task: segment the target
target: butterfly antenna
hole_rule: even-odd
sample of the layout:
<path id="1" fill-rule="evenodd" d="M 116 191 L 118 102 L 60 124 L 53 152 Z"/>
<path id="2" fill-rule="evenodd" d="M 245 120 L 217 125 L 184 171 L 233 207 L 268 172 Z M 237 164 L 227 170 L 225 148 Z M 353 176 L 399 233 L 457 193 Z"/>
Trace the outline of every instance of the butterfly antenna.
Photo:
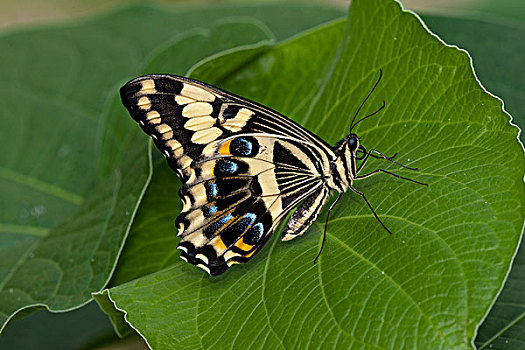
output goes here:
<path id="1" fill-rule="evenodd" d="M 320 249 L 315 259 L 314 258 L 314 263 L 315 265 L 317 261 L 320 256 L 325 244 L 326 239 L 327 227 L 330 214 L 331 211 L 337 203 L 341 197 L 343 193 L 344 192 L 340 192 L 338 196 L 334 202 L 333 202 L 329 208 L 326 218 L 324 229 L 322 244 Z"/>
<path id="2" fill-rule="evenodd" d="M 353 126 L 354 127 L 358 125 L 361 122 L 372 116 L 373 116 L 381 111 L 385 106 L 386 105 L 384 99 L 382 105 L 379 109 L 372 113 L 364 117 L 356 122 Z"/>
<path id="3" fill-rule="evenodd" d="M 382 78 L 382 69 L 380 69 L 380 74 L 378 79 L 371 90 L 362 102 L 358 109 L 357 110 L 352 120 L 350 128 L 350 133 L 355 125 L 353 124 L 357 116 L 364 105 L 369 98 L 372 94 L 381 80 Z M 370 116 L 364 117 L 367 118 L 372 115 L 368 115 Z"/>

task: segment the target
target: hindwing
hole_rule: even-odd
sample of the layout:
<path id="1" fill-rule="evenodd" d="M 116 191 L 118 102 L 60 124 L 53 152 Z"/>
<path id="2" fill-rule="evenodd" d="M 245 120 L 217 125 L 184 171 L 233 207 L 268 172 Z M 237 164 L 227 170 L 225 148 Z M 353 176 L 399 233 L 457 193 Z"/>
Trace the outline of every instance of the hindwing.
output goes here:
<path id="1" fill-rule="evenodd" d="M 329 173 L 329 164 L 336 158 L 330 146 L 316 136 L 289 119 L 265 107 L 203 83 L 181 77 L 169 75 L 149 75 L 132 80 L 121 89 L 122 101 L 132 116 L 147 134 L 151 135 L 156 145 L 165 155 L 171 167 L 179 174 L 183 183 L 179 193 L 183 203 L 183 209 L 176 221 L 181 239 L 178 248 L 182 250 L 181 258 L 204 269 L 213 275 L 221 274 L 232 264 L 246 261 L 259 251 L 286 214 L 306 198 L 317 197 L 306 202 L 317 204 L 315 217 L 326 199 L 327 193 L 323 180 Z M 290 225 L 285 232 L 302 234 L 308 226 Z"/>

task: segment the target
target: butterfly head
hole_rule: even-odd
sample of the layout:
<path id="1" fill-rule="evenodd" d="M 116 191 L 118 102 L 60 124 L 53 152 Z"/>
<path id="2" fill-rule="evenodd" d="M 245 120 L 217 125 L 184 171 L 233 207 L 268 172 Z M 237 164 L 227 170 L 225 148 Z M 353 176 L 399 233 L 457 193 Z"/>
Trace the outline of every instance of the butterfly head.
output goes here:
<path id="1" fill-rule="evenodd" d="M 360 141 L 358 136 L 356 134 L 352 133 L 347 136 L 347 138 L 346 142 L 348 148 L 351 153 L 355 153 L 359 147 L 359 145 Z"/>
<path id="2" fill-rule="evenodd" d="M 366 153 L 365 149 L 360 143 L 360 138 L 354 133 L 350 133 L 345 140 L 345 145 L 340 156 L 344 158 L 347 164 L 349 174 L 346 176 L 354 178 L 357 175 L 356 170 L 356 161 L 362 159 L 362 156 L 358 156 L 358 152 L 362 152 Z"/>

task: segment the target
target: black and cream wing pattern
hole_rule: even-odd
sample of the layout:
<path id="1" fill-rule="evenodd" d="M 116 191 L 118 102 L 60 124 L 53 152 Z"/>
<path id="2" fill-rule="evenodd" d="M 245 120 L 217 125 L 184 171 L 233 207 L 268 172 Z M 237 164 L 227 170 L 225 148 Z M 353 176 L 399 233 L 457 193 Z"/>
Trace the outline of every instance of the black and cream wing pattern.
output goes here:
<path id="1" fill-rule="evenodd" d="M 328 196 L 330 189 L 337 189 L 331 169 L 336 159 L 335 151 L 320 138 L 284 116 L 264 106 L 198 81 L 174 75 L 148 75 L 132 80 L 121 89 L 121 98 L 132 117 L 153 140 L 155 144 L 164 154 L 169 164 L 181 178 L 183 184 L 179 192 L 184 207 L 176 220 L 180 242 L 181 258 L 205 270 L 212 275 L 219 275 L 233 264 L 248 261 L 260 250 L 287 213 L 296 208 L 282 234 L 282 240 L 289 240 L 304 233 L 316 218 Z"/>

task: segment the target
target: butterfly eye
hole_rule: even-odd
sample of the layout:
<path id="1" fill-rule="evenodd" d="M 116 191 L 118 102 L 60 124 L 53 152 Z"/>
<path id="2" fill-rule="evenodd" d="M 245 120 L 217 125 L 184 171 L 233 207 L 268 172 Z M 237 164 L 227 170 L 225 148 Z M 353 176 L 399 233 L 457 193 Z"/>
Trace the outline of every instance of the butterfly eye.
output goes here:
<path id="1" fill-rule="evenodd" d="M 358 139 L 356 135 L 355 134 L 351 134 L 348 140 L 348 146 L 351 151 L 355 151 L 358 147 Z"/>

